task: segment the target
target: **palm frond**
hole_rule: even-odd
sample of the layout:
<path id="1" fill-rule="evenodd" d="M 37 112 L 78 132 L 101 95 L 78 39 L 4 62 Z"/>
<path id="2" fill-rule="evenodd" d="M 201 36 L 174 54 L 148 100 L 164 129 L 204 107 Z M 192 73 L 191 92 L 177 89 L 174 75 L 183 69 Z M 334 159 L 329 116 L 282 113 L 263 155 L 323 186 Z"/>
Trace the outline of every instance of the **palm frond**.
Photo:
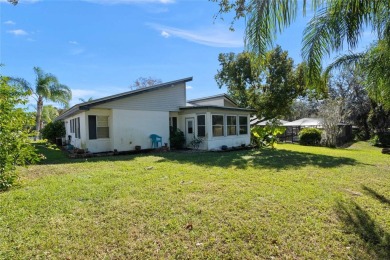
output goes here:
<path id="1" fill-rule="evenodd" d="M 68 86 L 61 84 L 52 84 L 50 87 L 50 96 L 49 96 L 46 98 L 54 102 L 57 102 L 64 105 L 68 105 L 69 102 L 72 97 L 72 94 L 71 90 Z"/>
<path id="2" fill-rule="evenodd" d="M 272 46 L 273 41 L 276 37 L 276 34 L 281 32 L 295 20 L 298 6 L 297 0 L 286 0 L 282 1 L 272 0 L 252 0 L 249 5 L 247 17 L 248 17 L 245 35 L 245 45 L 248 50 L 264 57 L 268 47 Z"/>
<path id="3" fill-rule="evenodd" d="M 328 76 L 332 70 L 343 67 L 356 65 L 360 62 L 362 61 L 366 54 L 367 53 L 363 52 L 361 53 L 344 55 L 340 56 L 334 61 L 329 65 L 326 68 L 323 75 Z"/>

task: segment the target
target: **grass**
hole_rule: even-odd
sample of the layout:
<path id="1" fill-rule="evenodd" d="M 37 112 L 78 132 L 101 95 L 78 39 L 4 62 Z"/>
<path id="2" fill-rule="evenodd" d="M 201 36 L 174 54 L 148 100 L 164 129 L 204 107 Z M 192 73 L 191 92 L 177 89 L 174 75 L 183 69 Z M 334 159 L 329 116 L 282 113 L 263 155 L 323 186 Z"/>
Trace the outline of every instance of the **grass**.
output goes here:
<path id="1" fill-rule="evenodd" d="M 390 259 L 390 156 L 381 154 L 379 149 L 360 142 L 347 149 L 333 149 L 285 144 L 278 146 L 276 150 L 240 151 L 225 153 L 166 153 L 73 160 L 65 158 L 60 151 L 39 147 L 48 159 L 41 164 L 20 170 L 21 176 L 20 184 L 7 192 L 0 193 L 0 259 L 63 258 L 67 259 L 116 258 L 146 259 L 151 258 L 274 259 Z"/>

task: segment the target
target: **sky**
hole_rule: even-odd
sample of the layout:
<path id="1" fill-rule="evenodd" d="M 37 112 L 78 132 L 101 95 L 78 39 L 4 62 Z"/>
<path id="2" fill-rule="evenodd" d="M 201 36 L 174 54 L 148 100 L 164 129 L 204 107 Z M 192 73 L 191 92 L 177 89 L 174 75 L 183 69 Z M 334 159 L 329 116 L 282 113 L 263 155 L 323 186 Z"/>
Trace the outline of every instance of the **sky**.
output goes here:
<path id="1" fill-rule="evenodd" d="M 226 88 L 219 89 L 214 77 L 219 69 L 218 54 L 232 52 L 238 53 L 244 51 L 244 20 L 234 23 L 234 33 L 229 29 L 233 14 L 223 14 L 223 20 L 215 17 L 219 9 L 218 3 L 202 0 L 22 0 L 15 6 L 0 0 L 0 61 L 4 66 L 0 68 L 2 75 L 21 77 L 34 85 L 35 77 L 33 67 L 37 66 L 58 77 L 59 81 L 71 88 L 73 96 L 70 105 L 80 103 L 80 99 L 98 98 L 131 90 L 129 86 L 139 77 L 154 77 L 166 82 L 193 76 L 193 81 L 187 83 L 187 99 L 191 99 L 214 95 L 226 92 Z M 301 60 L 300 52 L 303 29 L 310 16 L 303 18 L 298 15 L 297 21 L 278 37 L 277 42 L 298 64 Z M 368 32 L 367 41 L 371 39 Z"/>

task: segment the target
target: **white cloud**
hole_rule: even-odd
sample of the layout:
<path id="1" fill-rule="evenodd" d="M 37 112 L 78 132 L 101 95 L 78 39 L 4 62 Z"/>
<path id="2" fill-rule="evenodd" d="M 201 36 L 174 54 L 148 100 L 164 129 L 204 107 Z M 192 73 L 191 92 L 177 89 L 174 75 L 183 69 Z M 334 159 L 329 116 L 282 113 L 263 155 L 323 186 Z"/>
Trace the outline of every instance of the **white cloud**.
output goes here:
<path id="1" fill-rule="evenodd" d="M 165 39 L 166 38 L 170 37 L 170 34 L 167 32 L 163 30 L 161 33 L 161 37 L 162 35 Z"/>
<path id="2" fill-rule="evenodd" d="M 214 47 L 221 47 L 240 48 L 244 46 L 243 33 L 239 31 L 231 32 L 226 26 L 214 25 L 208 28 L 202 29 L 192 30 L 188 30 L 177 28 L 165 26 L 157 24 L 147 24 L 156 30 L 161 31 L 161 35 L 167 39 L 166 35 L 174 36 L 188 41 L 193 42 L 204 45 Z"/>
<path id="3" fill-rule="evenodd" d="M 170 4 L 175 2 L 175 0 L 83 0 L 83 1 L 92 3 L 101 4 L 107 4 L 111 5 L 118 4 L 142 4 L 153 3 L 166 4 Z"/>
<path id="4" fill-rule="evenodd" d="M 76 41 L 69 41 L 69 44 L 76 45 L 80 44 Z"/>
<path id="5" fill-rule="evenodd" d="M 71 49 L 69 53 L 71 54 L 69 55 L 79 55 L 85 52 L 85 49 L 83 48 L 74 48 L 72 49 Z"/>
<path id="6" fill-rule="evenodd" d="M 14 30 L 8 30 L 7 33 L 14 34 L 12 35 L 19 36 L 27 35 L 29 34 L 25 31 L 21 29 L 18 29 Z"/>
<path id="7" fill-rule="evenodd" d="M 6 21 L 5 20 L 4 24 L 9 25 L 15 25 L 16 23 L 14 21 L 10 20 Z"/>
<path id="8" fill-rule="evenodd" d="M 191 86 L 186 86 L 187 91 L 188 90 L 192 90 L 194 88 Z"/>

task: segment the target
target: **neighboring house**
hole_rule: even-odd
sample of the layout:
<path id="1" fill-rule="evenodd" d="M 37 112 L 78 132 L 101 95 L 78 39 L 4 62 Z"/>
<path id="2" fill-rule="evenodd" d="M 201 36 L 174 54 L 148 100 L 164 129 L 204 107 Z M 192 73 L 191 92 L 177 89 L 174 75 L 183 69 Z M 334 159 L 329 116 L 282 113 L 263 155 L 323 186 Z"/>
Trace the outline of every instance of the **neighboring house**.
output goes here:
<path id="1" fill-rule="evenodd" d="M 286 133 L 290 133 L 285 135 L 283 139 L 285 141 L 290 141 L 292 142 L 299 141 L 299 139 L 298 135 L 300 130 L 304 128 L 314 128 L 323 129 L 323 119 L 321 118 L 304 118 L 293 121 L 283 124 L 283 125 L 287 127 L 287 129 Z M 350 124 L 340 123 L 338 124 L 339 130 L 340 132 L 336 141 L 340 144 L 350 140 L 353 136 L 352 131 L 352 125 Z"/>
<path id="2" fill-rule="evenodd" d="M 205 98 L 186 101 L 186 82 L 191 81 L 192 77 L 182 79 L 153 86 L 123 93 L 78 104 L 66 111 L 55 120 L 64 120 L 66 129 L 66 135 L 71 144 L 77 148 L 87 148 L 90 152 L 123 151 L 135 150 L 135 146 L 139 146 L 143 149 L 152 148 L 150 134 L 156 134 L 162 137 L 162 142 L 169 144 L 170 127 L 180 129 L 184 132 L 187 146 L 196 137 L 204 139 L 199 148 L 205 150 L 220 149 L 222 145 L 230 146 L 248 145 L 250 141 L 249 117 L 252 110 L 239 108 L 227 95 L 219 95 Z"/>
<path id="3" fill-rule="evenodd" d="M 272 123 L 271 121 L 273 120 L 263 120 L 263 121 L 258 119 L 256 116 L 254 116 L 250 118 L 250 123 L 251 127 L 258 126 L 267 126 L 265 125 L 270 124 Z M 283 124 L 290 122 L 288 121 L 287 121 L 279 119 L 280 120 L 278 120 L 281 125 L 285 125 Z"/>

